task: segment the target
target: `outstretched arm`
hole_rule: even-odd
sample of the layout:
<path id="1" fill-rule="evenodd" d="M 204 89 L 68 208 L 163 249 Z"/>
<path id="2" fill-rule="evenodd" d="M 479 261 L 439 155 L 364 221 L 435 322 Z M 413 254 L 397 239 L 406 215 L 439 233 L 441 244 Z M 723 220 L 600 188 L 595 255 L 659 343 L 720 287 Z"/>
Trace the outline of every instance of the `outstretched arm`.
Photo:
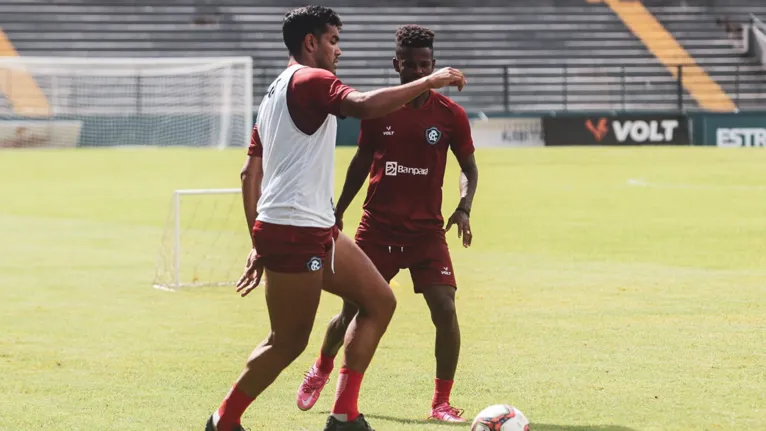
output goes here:
<path id="1" fill-rule="evenodd" d="M 344 185 L 336 207 L 336 223 L 341 230 L 343 229 L 343 215 L 350 204 L 363 185 L 370 171 L 374 153 L 372 147 L 366 146 L 360 146 L 352 159 L 348 168 Z"/>
<path id="2" fill-rule="evenodd" d="M 409 102 L 428 90 L 442 88 L 448 86 L 455 86 L 461 91 L 467 81 L 459 70 L 450 68 L 444 68 L 431 75 L 406 84 L 385 88 L 363 93 L 354 91 L 344 98 L 340 105 L 340 114 L 345 117 L 353 117 L 362 119 L 375 118 L 386 115 Z"/>

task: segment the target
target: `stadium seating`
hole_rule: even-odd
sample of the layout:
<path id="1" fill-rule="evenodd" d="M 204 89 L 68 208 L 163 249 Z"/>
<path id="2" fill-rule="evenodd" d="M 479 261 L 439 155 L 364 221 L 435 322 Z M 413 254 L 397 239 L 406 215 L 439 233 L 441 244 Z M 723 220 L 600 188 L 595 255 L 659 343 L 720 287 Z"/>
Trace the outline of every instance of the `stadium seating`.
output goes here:
<path id="1" fill-rule="evenodd" d="M 763 108 L 766 97 L 766 72 L 757 59 L 744 56 L 740 51 L 743 47 L 740 24 L 749 24 L 749 13 L 766 16 L 766 3 L 735 1 L 721 2 L 713 7 L 701 5 L 691 5 L 671 7 L 648 7 L 654 14 L 716 82 L 724 88 L 740 109 Z"/>
<path id="2" fill-rule="evenodd" d="M 492 0 L 439 2 L 440 7 L 406 7 L 397 5 L 428 5 L 436 2 L 386 2 L 387 6 L 363 6 L 378 1 L 333 1 L 344 22 L 340 75 L 347 83 L 364 90 L 398 82 L 391 65 L 394 30 L 403 23 L 419 23 L 436 30 L 438 64 L 460 66 L 470 76 L 470 85 L 463 93 L 450 95 L 472 111 L 540 111 L 620 109 L 674 109 L 679 106 L 677 80 L 605 5 L 581 0 L 514 1 L 512 6 L 499 7 L 506 2 Z M 0 25 L 22 55 L 53 56 L 226 56 L 249 55 L 254 58 L 254 103 L 258 103 L 264 88 L 285 64 L 286 56 L 280 32 L 282 14 L 288 7 L 304 2 L 288 1 L 267 3 L 244 0 L 199 1 L 187 0 L 126 1 L 110 0 L 48 1 L 42 0 L 0 0 Z M 748 12 L 766 9 L 747 6 L 747 2 L 721 2 L 726 5 L 668 6 L 679 2 L 648 1 L 651 9 L 705 69 L 735 99 L 745 107 L 764 102 L 763 68 L 737 52 L 737 40 L 728 37 L 724 27 L 715 23 L 722 10 L 731 19 L 744 23 Z M 695 108 L 696 101 L 684 93 L 684 108 Z M 472 8 L 457 6 L 469 2 Z"/>

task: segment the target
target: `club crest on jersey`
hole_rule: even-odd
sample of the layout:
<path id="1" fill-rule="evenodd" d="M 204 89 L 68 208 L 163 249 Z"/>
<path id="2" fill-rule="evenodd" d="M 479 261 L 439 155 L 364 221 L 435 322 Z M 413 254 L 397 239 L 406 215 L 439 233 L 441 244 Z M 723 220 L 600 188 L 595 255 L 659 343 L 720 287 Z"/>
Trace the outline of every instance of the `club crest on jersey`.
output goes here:
<path id="1" fill-rule="evenodd" d="M 314 272 L 319 271 L 322 267 L 322 261 L 319 257 L 313 256 L 315 257 L 311 257 L 307 263 L 307 269 L 312 272 Z"/>
<path id="2" fill-rule="evenodd" d="M 442 132 L 436 127 L 429 127 L 425 132 L 425 136 L 427 141 L 429 145 L 434 145 L 439 142 L 440 139 L 442 135 Z"/>

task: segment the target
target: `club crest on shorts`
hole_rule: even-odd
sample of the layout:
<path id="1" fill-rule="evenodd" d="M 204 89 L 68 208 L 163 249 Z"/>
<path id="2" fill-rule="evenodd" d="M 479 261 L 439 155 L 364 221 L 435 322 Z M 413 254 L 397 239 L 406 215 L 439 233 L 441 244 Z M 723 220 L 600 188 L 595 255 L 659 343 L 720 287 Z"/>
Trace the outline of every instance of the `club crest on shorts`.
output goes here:
<path id="1" fill-rule="evenodd" d="M 442 135 L 442 133 L 436 126 L 428 128 L 425 132 L 425 136 L 427 141 L 430 145 L 434 145 L 439 142 L 440 139 Z"/>
<path id="2" fill-rule="evenodd" d="M 322 261 L 319 257 L 313 256 L 315 257 L 311 257 L 307 263 L 307 269 L 312 272 L 314 272 L 319 271 L 322 267 Z"/>

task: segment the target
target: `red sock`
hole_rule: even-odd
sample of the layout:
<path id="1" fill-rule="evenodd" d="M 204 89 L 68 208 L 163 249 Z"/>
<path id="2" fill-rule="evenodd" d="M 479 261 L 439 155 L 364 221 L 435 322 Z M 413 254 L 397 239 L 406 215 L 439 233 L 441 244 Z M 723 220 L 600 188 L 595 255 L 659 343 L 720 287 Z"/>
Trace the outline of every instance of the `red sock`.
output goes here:
<path id="1" fill-rule="evenodd" d="M 435 381 L 435 387 L 434 396 L 432 402 L 432 407 L 444 403 L 449 403 L 451 390 L 454 382 L 453 380 L 443 380 L 436 378 Z"/>
<path id="2" fill-rule="evenodd" d="M 330 374 L 334 367 L 334 363 L 335 355 L 330 356 L 323 354 L 325 353 L 321 353 L 315 364 L 315 366 L 321 373 L 326 374 Z"/>
<path id="3" fill-rule="evenodd" d="M 218 420 L 216 427 L 219 431 L 227 431 L 240 424 L 242 415 L 249 405 L 253 402 L 254 398 L 249 396 L 242 391 L 235 385 L 227 395 L 219 408 L 217 412 Z"/>
<path id="4" fill-rule="evenodd" d="M 343 421 L 354 421 L 359 415 L 357 403 L 361 384 L 363 378 L 363 374 L 343 367 L 340 371 L 337 386 L 336 395 L 336 399 L 333 407 L 331 413 L 337 419 Z"/>

